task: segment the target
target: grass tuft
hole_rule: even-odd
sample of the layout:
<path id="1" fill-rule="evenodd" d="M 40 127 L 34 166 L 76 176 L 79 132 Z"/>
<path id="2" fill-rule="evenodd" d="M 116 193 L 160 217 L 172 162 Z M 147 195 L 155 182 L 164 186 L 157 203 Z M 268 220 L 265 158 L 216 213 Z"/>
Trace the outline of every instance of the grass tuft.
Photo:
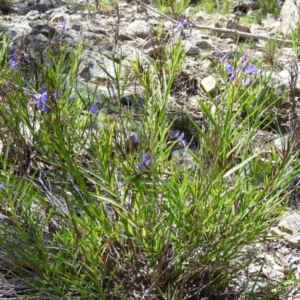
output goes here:
<path id="1" fill-rule="evenodd" d="M 274 109 L 280 101 L 269 86 L 270 76 L 255 59 L 241 53 L 233 58 L 223 57 L 218 71 L 226 86 L 219 87 L 220 97 L 197 99 L 204 117 L 201 125 L 192 118 L 170 114 L 169 98 L 174 90 L 174 81 L 183 69 L 184 52 L 180 41 L 170 46 L 161 45 L 153 64 L 146 68 L 141 66 L 140 61 L 133 62 L 124 76 L 122 59 L 115 61 L 113 75 L 105 71 L 115 97 L 99 103 L 96 99 L 97 90 L 92 95 L 88 93 L 88 85 L 81 93 L 75 87 L 83 41 L 73 51 L 61 45 L 54 51 L 49 48 L 47 60 L 30 59 L 27 65 L 22 64 L 19 52 L 8 57 L 8 40 L 2 34 L 0 58 L 1 67 L 0 138 L 2 144 L 0 180 L 0 242 L 7 258 L 7 263 L 21 277 L 31 276 L 32 297 L 55 299 L 148 299 L 161 296 L 167 299 L 201 298 L 229 294 L 228 284 L 253 261 L 254 256 L 244 257 L 243 247 L 272 239 L 268 235 L 269 229 L 285 210 L 288 196 L 287 190 L 299 170 L 296 158 L 299 154 L 295 143 L 290 142 L 288 150 L 281 154 L 275 147 L 255 144 L 257 131 L 270 130 Z M 139 85 L 143 101 L 133 93 L 133 104 L 125 107 L 121 102 L 129 85 L 129 78 Z M 183 8 L 173 5 L 172 14 L 179 14 Z M 185 126 L 192 126 L 193 131 L 185 132 Z"/>

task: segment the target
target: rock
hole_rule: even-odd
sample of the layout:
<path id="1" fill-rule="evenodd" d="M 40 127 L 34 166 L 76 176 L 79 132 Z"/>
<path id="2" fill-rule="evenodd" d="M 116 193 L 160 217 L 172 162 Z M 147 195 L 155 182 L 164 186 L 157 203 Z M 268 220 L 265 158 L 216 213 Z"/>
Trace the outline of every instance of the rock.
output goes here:
<path id="1" fill-rule="evenodd" d="M 118 64 L 100 54 L 93 53 L 92 51 L 87 50 L 83 50 L 81 57 L 81 63 L 79 66 L 78 72 L 80 77 L 87 82 L 97 83 L 101 83 L 104 79 L 108 78 L 107 73 L 114 77 L 115 73 L 114 64 L 115 64 L 116 69 Z"/>
<path id="2" fill-rule="evenodd" d="M 198 42 L 197 41 L 196 46 L 199 48 L 203 50 L 210 50 L 214 49 L 214 46 L 207 41 L 203 40 L 202 40 Z"/>
<path id="3" fill-rule="evenodd" d="M 183 41 L 182 43 L 184 50 L 186 54 L 187 55 L 192 56 L 201 54 L 200 53 L 200 49 L 196 46 L 190 43 L 191 42 Z"/>
<path id="4" fill-rule="evenodd" d="M 202 69 L 206 71 L 212 68 L 213 64 L 212 60 L 206 59 L 204 59 L 201 63 L 201 65 Z"/>
<path id="5" fill-rule="evenodd" d="M 11 6 L 7 0 L 0 0 L 0 9 L 3 13 L 7 13 L 11 11 Z"/>
<path id="6" fill-rule="evenodd" d="M 144 44 L 142 48 L 144 53 L 149 56 L 153 58 L 159 52 L 160 48 L 159 42 L 156 38 L 152 38 Z"/>
<path id="7" fill-rule="evenodd" d="M 36 10 L 32 10 L 28 12 L 26 16 L 26 19 L 29 20 L 35 20 L 40 18 L 40 12 Z"/>
<path id="8" fill-rule="evenodd" d="M 140 95 L 132 93 L 128 93 L 130 94 L 124 94 L 121 99 L 121 104 L 125 106 L 132 106 L 137 104 L 141 105 L 140 104 L 144 105 L 145 104 L 145 100 Z"/>
<path id="9" fill-rule="evenodd" d="M 217 85 L 217 83 L 213 76 L 207 76 L 201 81 L 201 85 L 203 89 L 207 94 L 211 96 L 215 96 L 216 95 L 218 90 Z"/>
<path id="10" fill-rule="evenodd" d="M 236 12 L 240 12 L 244 14 L 245 14 L 252 10 L 258 10 L 260 7 L 260 3 L 258 2 L 252 1 L 248 1 L 246 2 L 242 2 L 235 6 L 234 6 L 233 10 L 236 14 Z"/>
<path id="11" fill-rule="evenodd" d="M 137 8 L 137 13 L 143 13 L 147 12 L 147 11 L 146 7 L 142 5 L 138 5 Z"/>
<path id="12" fill-rule="evenodd" d="M 42 33 L 44 36 L 50 39 L 54 36 L 54 34 L 56 31 L 56 29 L 48 24 L 43 20 L 37 20 L 39 21 L 34 21 L 29 23 L 29 25 L 32 29 L 32 32 L 31 30 L 30 35 L 34 36 L 36 34 Z"/>
<path id="13" fill-rule="evenodd" d="M 185 170 L 189 169 L 195 165 L 195 161 L 193 156 L 187 151 L 184 149 L 179 149 L 181 150 L 176 150 L 172 151 L 171 155 L 171 159 L 176 167 L 182 168 Z"/>
<path id="14" fill-rule="evenodd" d="M 69 14 L 70 12 L 70 10 L 68 6 L 61 6 L 59 7 L 58 7 L 46 12 L 45 14 L 52 18 L 53 17 L 58 14 Z"/>
<path id="15" fill-rule="evenodd" d="M 109 91 L 104 87 L 97 84 L 89 83 L 91 82 L 87 83 L 86 82 L 79 79 L 77 79 L 76 82 L 75 86 L 72 91 L 70 97 L 70 101 L 74 101 L 79 92 L 83 97 L 85 97 L 91 101 L 91 102 L 103 105 L 105 101 L 105 100 L 109 98 Z"/>
<path id="16" fill-rule="evenodd" d="M 277 138 L 273 141 L 273 142 L 275 146 L 280 152 L 284 152 L 288 150 L 289 143 L 290 137 L 288 134 L 287 135 Z"/>
<path id="17" fill-rule="evenodd" d="M 118 36 L 118 38 L 122 41 L 129 41 L 133 39 L 130 35 L 125 32 L 120 32 Z"/>
<path id="18" fill-rule="evenodd" d="M 299 19 L 299 10 L 298 10 L 296 2 L 293 0 L 286 0 L 284 3 L 280 13 L 281 25 L 281 29 L 280 27 L 281 33 L 285 36 L 289 35 L 296 27 Z"/>
<path id="19" fill-rule="evenodd" d="M 227 23 L 226 28 L 228 29 L 241 31 L 242 32 L 251 33 L 250 29 L 248 28 L 250 27 L 244 26 L 233 20 L 229 20 Z"/>
<path id="20" fill-rule="evenodd" d="M 271 234 L 276 235 L 282 236 L 288 243 L 292 248 L 295 248 L 300 249 L 300 210 L 295 210 L 291 212 L 287 212 L 281 219 L 276 227 L 272 227 L 270 231 Z"/>
<path id="21" fill-rule="evenodd" d="M 126 34 L 133 38 L 135 37 L 139 37 L 143 39 L 145 39 L 148 37 L 149 37 L 150 26 L 148 22 L 141 20 L 137 20 L 129 24 L 126 29 Z"/>
<path id="22" fill-rule="evenodd" d="M 64 13 L 59 13 L 61 14 L 55 14 L 52 18 L 50 22 L 50 23 L 54 23 L 67 22 L 67 24 L 70 18 L 70 16 L 69 15 Z"/>

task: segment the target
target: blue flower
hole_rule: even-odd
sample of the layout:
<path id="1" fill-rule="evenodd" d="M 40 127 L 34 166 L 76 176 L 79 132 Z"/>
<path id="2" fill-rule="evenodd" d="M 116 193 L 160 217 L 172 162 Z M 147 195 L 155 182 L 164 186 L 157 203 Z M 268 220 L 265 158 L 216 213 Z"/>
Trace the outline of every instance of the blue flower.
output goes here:
<path id="1" fill-rule="evenodd" d="M 186 20 L 188 19 L 184 19 L 181 21 L 177 21 L 176 26 L 176 27 L 175 31 L 179 31 L 181 37 L 185 38 L 189 35 L 188 34 L 184 29 L 189 28 L 190 25 L 188 21 Z"/>
<path id="2" fill-rule="evenodd" d="M 186 28 L 188 28 L 190 24 L 188 22 L 186 19 L 181 20 L 183 21 L 177 21 L 176 26 L 176 31 L 177 31 L 183 27 Z"/>
<path id="3" fill-rule="evenodd" d="M 300 4 L 298 4 L 297 7 L 298 10 L 300 10 Z"/>
<path id="4" fill-rule="evenodd" d="M 148 168 L 151 166 L 152 162 L 151 157 L 147 154 L 146 153 L 143 157 L 143 161 L 138 164 L 137 167 L 140 171 L 141 170 L 145 167 Z"/>
<path id="5" fill-rule="evenodd" d="M 99 111 L 99 110 L 96 104 L 93 104 L 90 108 L 90 112 L 93 114 L 97 114 Z"/>
<path id="6" fill-rule="evenodd" d="M 4 183 L 0 184 L 0 190 L 3 190 L 4 188 L 4 184 L 2 184 Z"/>
<path id="7" fill-rule="evenodd" d="M 245 65 L 247 66 L 244 66 L 243 71 L 245 74 L 250 75 L 254 75 L 258 74 L 258 69 L 256 65 L 253 63 L 249 62 Z"/>
<path id="8" fill-rule="evenodd" d="M 41 93 L 36 95 L 35 98 L 36 98 L 36 102 L 37 108 L 44 112 L 48 110 L 48 103 L 47 105 L 48 99 L 48 92 L 46 90 L 45 86 L 42 86 L 41 89 Z"/>
<path id="9" fill-rule="evenodd" d="M 130 137 L 133 137 L 133 139 L 135 143 L 139 143 L 140 139 L 139 141 L 139 137 L 137 133 L 133 132 L 130 134 Z"/>
<path id="10" fill-rule="evenodd" d="M 220 58 L 220 62 L 223 63 L 226 61 L 229 55 L 229 52 L 227 53 Z"/>
<path id="11" fill-rule="evenodd" d="M 225 71 L 229 73 L 232 73 L 233 71 L 234 70 L 232 65 L 230 64 L 229 64 L 225 67 Z"/>
<path id="12" fill-rule="evenodd" d="M 149 168 L 151 164 L 151 160 L 149 155 L 147 154 L 145 154 L 143 158 L 143 161 L 146 167 Z"/>
<path id="13" fill-rule="evenodd" d="M 242 65 L 244 62 L 246 62 L 247 58 L 247 55 L 245 54 L 241 57 L 240 61 Z"/>
<path id="14" fill-rule="evenodd" d="M 53 94 L 54 99 L 57 100 L 58 98 L 58 93 L 57 89 L 56 89 Z"/>
<path id="15" fill-rule="evenodd" d="M 19 68 L 19 64 L 17 60 L 17 53 L 15 52 L 11 57 L 9 60 L 9 66 L 17 70 Z"/>
<path id="16" fill-rule="evenodd" d="M 67 27 L 66 21 L 62 21 L 60 22 L 62 27 L 62 31 L 66 31 L 70 29 Z"/>
<path id="17" fill-rule="evenodd" d="M 237 72 L 236 72 L 232 73 L 232 74 L 229 79 L 230 81 L 234 81 L 235 80 L 237 76 Z"/>
<path id="18" fill-rule="evenodd" d="M 54 64 L 50 61 L 47 61 L 46 64 L 48 67 L 52 67 L 53 65 Z"/>
<path id="19" fill-rule="evenodd" d="M 176 138 L 179 144 L 180 145 L 184 146 L 186 145 L 186 141 L 184 139 L 184 132 L 180 133 L 180 131 L 178 131 L 175 136 L 175 140 Z"/>
<path id="20" fill-rule="evenodd" d="M 188 19 L 183 19 L 182 24 L 183 27 L 189 27 L 190 24 L 189 23 L 187 20 Z"/>

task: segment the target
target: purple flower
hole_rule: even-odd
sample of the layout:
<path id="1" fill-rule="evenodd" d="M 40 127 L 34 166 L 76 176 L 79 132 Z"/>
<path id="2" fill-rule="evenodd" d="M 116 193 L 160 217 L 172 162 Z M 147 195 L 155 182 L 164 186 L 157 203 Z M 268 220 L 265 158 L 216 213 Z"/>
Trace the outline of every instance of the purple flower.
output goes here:
<path id="1" fill-rule="evenodd" d="M 241 57 L 240 61 L 242 65 L 244 62 L 246 62 L 247 58 L 247 55 L 245 54 Z"/>
<path id="2" fill-rule="evenodd" d="M 190 24 L 188 23 L 187 19 L 184 19 L 182 22 L 182 26 L 185 27 L 189 27 Z"/>
<path id="3" fill-rule="evenodd" d="M 97 114 L 99 111 L 99 110 L 96 104 L 93 104 L 90 108 L 90 112 L 93 114 Z"/>
<path id="4" fill-rule="evenodd" d="M 230 64 L 229 64 L 225 67 L 225 71 L 229 73 L 232 73 L 233 71 L 233 66 Z"/>
<path id="5" fill-rule="evenodd" d="M 187 28 L 188 28 L 190 24 L 188 22 L 186 19 L 181 20 L 183 21 L 177 21 L 176 26 L 176 31 L 180 30 L 182 27 Z"/>
<path id="6" fill-rule="evenodd" d="M 220 58 L 220 62 L 223 63 L 225 62 L 229 55 L 229 52 L 227 53 Z"/>
<path id="7" fill-rule="evenodd" d="M 9 60 L 9 66 L 17 70 L 19 66 L 19 64 L 17 60 L 17 53 L 15 52 L 11 57 Z"/>
<path id="8" fill-rule="evenodd" d="M 66 31 L 70 29 L 67 27 L 66 21 L 61 21 L 60 23 L 62 27 L 62 31 Z"/>
<path id="9" fill-rule="evenodd" d="M 143 161 L 138 164 L 137 167 L 140 171 L 141 170 L 145 167 L 148 168 L 150 167 L 152 162 L 151 157 L 147 154 L 146 153 L 143 157 Z"/>
<path id="10" fill-rule="evenodd" d="M 189 35 L 188 34 L 184 29 L 189 28 L 190 25 L 188 21 L 186 20 L 188 19 L 184 19 L 181 21 L 177 21 L 176 26 L 176 27 L 175 31 L 179 31 L 181 37 L 185 38 Z"/>
<path id="11" fill-rule="evenodd" d="M 258 69 L 256 65 L 254 63 L 248 62 L 243 68 L 243 72 L 248 75 L 254 75 L 258 74 Z"/>
<path id="12" fill-rule="evenodd" d="M 45 111 L 47 111 L 48 107 L 48 103 L 47 105 L 48 99 L 48 93 L 43 85 L 41 88 L 41 93 L 36 95 L 35 98 L 36 98 L 36 102 L 37 108 L 44 112 Z"/>
<path id="13" fill-rule="evenodd" d="M 57 100 L 58 98 L 58 93 L 57 89 L 56 89 L 53 94 L 54 99 Z"/>
<path id="14" fill-rule="evenodd" d="M 137 133 L 133 132 L 130 134 L 130 137 L 133 137 L 133 139 L 135 143 L 139 143 L 140 139 L 139 141 L 139 137 Z"/>
<path id="15" fill-rule="evenodd" d="M 2 184 L 4 183 L 0 184 L 0 190 L 3 190 L 4 188 L 4 184 Z"/>
<path id="16" fill-rule="evenodd" d="M 143 161 L 146 167 L 149 168 L 151 164 L 151 160 L 149 155 L 147 154 L 145 154 L 143 158 Z"/>
<path id="17" fill-rule="evenodd" d="M 234 81 L 235 80 L 237 76 L 237 72 L 236 72 L 232 73 L 232 74 L 229 79 L 230 81 Z"/>
<path id="18" fill-rule="evenodd" d="M 184 139 L 184 132 L 180 133 L 180 131 L 178 131 L 175 136 L 175 140 L 176 138 L 179 144 L 180 145 L 184 146 L 186 145 L 186 141 Z"/>
<path id="19" fill-rule="evenodd" d="M 47 61 L 46 64 L 48 67 L 52 67 L 53 65 L 54 64 L 50 61 Z"/>
<path id="20" fill-rule="evenodd" d="M 298 4 L 297 7 L 298 10 L 300 10 L 300 4 Z"/>

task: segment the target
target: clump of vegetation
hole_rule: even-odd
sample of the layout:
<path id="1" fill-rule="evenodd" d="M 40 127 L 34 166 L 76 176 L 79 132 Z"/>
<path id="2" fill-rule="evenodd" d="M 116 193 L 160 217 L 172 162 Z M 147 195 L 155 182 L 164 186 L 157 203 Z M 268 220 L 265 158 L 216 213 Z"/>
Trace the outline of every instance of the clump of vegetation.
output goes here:
<path id="1" fill-rule="evenodd" d="M 106 73 L 118 99 L 118 110 L 111 113 L 104 113 L 104 104 L 95 102 L 96 92 L 88 97 L 74 88 L 83 44 L 83 39 L 75 50 L 67 52 L 60 44 L 60 55 L 56 55 L 48 48 L 48 61 L 31 62 L 36 75 L 28 76 L 31 65 L 24 66 L 19 52 L 9 55 L 7 38 L 2 34 L 1 64 L 0 139 L 2 143 L 0 181 L 0 204 L 1 208 L 0 241 L 7 258 L 7 262 L 21 278 L 31 276 L 28 284 L 37 289 L 36 297 L 58 299 L 152 299 L 157 296 L 166 299 L 196 299 L 234 293 L 228 289 L 229 283 L 253 260 L 254 256 L 242 257 L 242 250 L 245 246 L 266 241 L 270 227 L 285 209 L 286 190 L 299 172 L 298 150 L 292 147 L 284 155 L 271 147 L 268 157 L 253 147 L 253 140 L 258 130 L 267 128 L 269 124 L 263 116 L 274 104 L 273 94 L 266 93 L 262 99 L 256 96 L 268 83 L 268 78 L 253 58 L 242 55 L 229 60 L 228 55 L 222 56 L 220 73 L 226 83 L 220 101 L 198 97 L 198 102 L 203 114 L 203 128 L 188 118 L 195 130 L 194 137 L 187 135 L 182 128 L 172 135 L 176 118 L 170 119 L 168 105 L 174 80 L 182 69 L 184 54 L 180 40 L 172 45 L 162 47 L 154 63 L 146 70 L 137 63 L 131 66 L 130 74 L 122 77 L 122 59 L 114 63 L 114 74 Z M 129 78 L 134 78 L 143 89 L 144 107 L 137 113 L 130 109 L 124 110 L 121 103 Z M 187 156 L 192 163 L 188 167 L 173 155 L 175 150 L 181 155 Z M 179 33 L 183 37 L 189 21 L 183 19 L 177 24 Z"/>

